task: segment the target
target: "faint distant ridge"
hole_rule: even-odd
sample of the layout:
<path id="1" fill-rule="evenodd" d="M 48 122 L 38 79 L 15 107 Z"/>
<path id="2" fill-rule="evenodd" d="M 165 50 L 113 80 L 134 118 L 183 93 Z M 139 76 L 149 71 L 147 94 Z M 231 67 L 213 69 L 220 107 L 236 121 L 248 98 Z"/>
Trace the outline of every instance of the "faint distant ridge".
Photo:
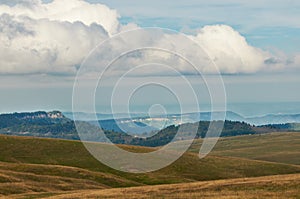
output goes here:
<path id="1" fill-rule="evenodd" d="M 193 113 L 174 114 L 164 115 L 157 115 L 151 118 L 145 114 L 140 114 L 136 113 L 131 115 L 129 119 L 127 114 L 119 114 L 115 115 L 109 114 L 103 114 L 97 113 L 97 118 L 102 127 L 103 127 L 107 130 L 121 131 L 120 130 L 116 123 L 122 124 L 123 128 L 127 132 L 131 131 L 135 133 L 133 128 L 129 126 L 127 128 L 125 124 L 135 123 L 145 125 L 149 127 L 148 133 L 156 129 L 162 129 L 172 125 L 180 125 L 186 123 L 192 123 L 200 121 L 212 121 L 212 114 L 215 121 L 216 120 L 224 120 L 224 112 L 195 112 Z M 226 114 L 225 120 L 232 121 L 246 122 L 246 123 L 257 126 L 269 125 L 270 124 L 275 124 L 300 123 L 300 114 L 270 114 L 262 116 L 246 117 L 232 111 L 227 111 Z M 94 118 L 91 113 L 75 113 L 79 117 L 78 119 L 82 121 L 87 121 L 94 125 L 98 123 L 91 118 Z M 72 119 L 71 113 L 64 113 L 68 118 Z"/>
<path id="2" fill-rule="evenodd" d="M 93 121 L 95 117 L 95 115 L 98 119 L 99 120 L 104 120 L 117 119 L 128 118 L 128 116 L 129 114 L 125 113 L 118 113 L 114 114 L 104 113 L 95 113 L 77 112 L 76 113 L 70 112 L 63 112 L 64 115 L 68 118 L 72 120 L 75 120 L 74 115 L 76 116 L 76 120 L 85 121 Z M 142 117 L 146 117 L 146 114 L 142 113 L 130 113 L 130 116 L 130 117 L 135 118 Z"/>
<path id="3" fill-rule="evenodd" d="M 295 123 L 300 123 L 300 114 L 267 114 L 269 115 L 255 117 L 247 118 L 245 118 L 245 122 L 246 122 L 257 125 L 277 124 Z"/>

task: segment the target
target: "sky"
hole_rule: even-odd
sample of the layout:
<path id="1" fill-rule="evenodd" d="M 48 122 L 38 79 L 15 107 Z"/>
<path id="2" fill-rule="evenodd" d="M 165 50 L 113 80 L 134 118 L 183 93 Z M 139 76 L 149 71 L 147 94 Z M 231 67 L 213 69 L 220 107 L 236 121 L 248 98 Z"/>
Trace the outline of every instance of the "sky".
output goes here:
<path id="1" fill-rule="evenodd" d="M 254 111 L 257 104 L 292 103 L 295 111 L 300 111 L 299 101 L 300 97 L 299 87 L 300 79 L 300 2 L 295 0 L 267 0 L 263 1 L 227 0 L 213 0 L 209 1 L 195 0 L 178 1 L 114 0 L 56 0 L 52 1 L 28 0 L 0 0 L 0 82 L 1 102 L 0 112 L 5 112 L 59 109 L 65 111 L 72 111 L 72 95 L 74 82 L 85 59 L 88 71 L 85 75 L 85 89 L 89 90 L 92 84 L 90 77 L 98 78 L 99 72 L 104 70 L 103 66 L 112 60 L 108 59 L 121 50 L 151 46 L 169 49 L 193 60 L 197 59 L 197 70 L 208 77 L 208 82 L 215 83 L 217 75 L 221 73 L 225 86 L 228 108 L 247 114 L 247 110 L 242 111 L 240 107 L 231 104 L 252 104 Z M 108 78 L 96 94 L 96 106 L 98 112 L 110 112 L 112 90 L 121 75 L 131 70 L 137 65 L 148 62 L 166 62 L 181 75 L 174 75 L 169 68 L 151 65 L 133 73 L 119 87 L 124 91 L 140 79 L 152 81 L 163 79 L 165 84 L 180 88 L 175 95 L 188 95 L 182 79 L 182 75 L 188 79 L 201 104 L 210 104 L 210 99 L 205 84 L 185 62 L 171 53 L 139 50 L 119 60 L 107 74 Z M 171 108 L 176 102 L 172 100 L 174 96 L 165 96 L 163 90 L 149 87 L 133 96 L 132 106 L 150 108 L 152 103 L 159 103 Z M 114 40 L 121 33 L 148 27 L 158 27 L 172 30 L 150 33 L 134 32 Z M 118 111 L 126 111 L 127 100 L 123 100 L 124 94 L 115 101 Z M 289 112 L 291 108 L 280 107 L 275 110 L 273 105 L 264 112 L 256 114 L 266 114 L 272 112 Z M 108 39 L 106 44 L 94 54 L 92 50 Z M 91 111 L 88 107 L 83 100 L 81 106 L 83 111 Z M 185 104 L 192 103 L 188 97 L 179 102 Z M 200 49 L 191 45 L 185 38 L 192 40 Z M 185 111 L 193 112 L 193 105 Z M 137 108 L 132 108 L 136 111 L 142 111 Z"/>

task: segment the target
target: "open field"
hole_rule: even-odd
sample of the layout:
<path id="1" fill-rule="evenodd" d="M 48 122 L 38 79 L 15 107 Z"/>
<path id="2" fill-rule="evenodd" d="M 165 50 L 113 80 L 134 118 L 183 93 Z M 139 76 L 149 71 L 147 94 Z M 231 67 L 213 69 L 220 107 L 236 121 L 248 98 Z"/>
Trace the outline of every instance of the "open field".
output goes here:
<path id="1" fill-rule="evenodd" d="M 112 199 L 123 198 L 130 198 L 134 199 L 145 198 L 162 198 L 166 199 L 177 198 L 192 198 L 196 199 L 201 198 L 248 198 L 299 198 L 300 182 L 300 174 L 296 174 L 292 175 L 285 175 L 251 178 L 222 180 L 191 183 L 168 185 L 161 185 L 129 188 L 109 189 L 97 191 L 82 191 L 75 193 L 68 193 L 48 198 L 68 199 L 95 198 L 108 198 Z"/>
<path id="2" fill-rule="evenodd" d="M 176 194 L 183 198 L 188 194 L 196 198 L 203 194 L 207 196 L 224 192 L 223 196 L 233 197 L 234 190 L 238 190 L 238 194 L 251 194 L 261 194 L 266 193 L 273 197 L 288 192 L 292 198 L 295 194 L 300 195 L 299 189 L 300 159 L 299 153 L 300 149 L 300 133 L 277 133 L 273 134 L 222 138 L 209 156 L 200 160 L 197 155 L 202 140 L 197 141 L 185 155 L 168 167 L 155 172 L 143 174 L 132 174 L 116 171 L 100 163 L 91 156 L 80 142 L 72 141 L 26 137 L 0 136 L 0 196 L 7 196 L 37 198 L 60 195 L 65 193 L 84 194 L 113 194 L 120 194 L 123 189 L 114 190 L 111 188 L 134 187 L 125 191 L 138 190 L 153 191 L 153 198 L 158 194 L 171 193 L 162 198 L 177 198 Z M 249 179 L 247 186 L 243 186 L 244 178 L 264 176 L 280 175 L 295 174 L 286 176 L 261 178 L 255 183 Z M 128 150 L 138 152 L 144 152 L 156 150 L 152 148 L 127 146 L 120 146 Z M 178 185 L 164 185 L 167 192 L 148 185 L 174 184 L 177 183 L 187 183 Z M 216 184 L 209 189 L 204 189 L 202 185 Z M 229 179 L 222 181 L 211 181 L 211 180 Z M 286 192 L 284 187 L 289 188 Z"/>
<path id="3" fill-rule="evenodd" d="M 211 154 L 211 155 L 222 156 L 237 157 L 258 160 L 290 164 L 300 165 L 300 133 L 272 133 L 268 134 L 245 136 L 232 137 L 224 138 L 220 138 L 220 139 Z M 194 145 L 192 146 L 190 151 L 198 153 L 200 147 L 201 141 L 196 141 Z"/>

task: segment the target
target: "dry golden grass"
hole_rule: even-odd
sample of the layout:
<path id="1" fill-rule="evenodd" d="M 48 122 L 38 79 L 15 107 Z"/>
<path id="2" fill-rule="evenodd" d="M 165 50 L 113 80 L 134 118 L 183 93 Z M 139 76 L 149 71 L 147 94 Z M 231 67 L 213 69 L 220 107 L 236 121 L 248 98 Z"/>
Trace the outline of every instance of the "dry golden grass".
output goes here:
<path id="1" fill-rule="evenodd" d="M 300 174 L 293 174 L 289 175 L 283 175 L 263 177 L 234 179 L 190 183 L 170 185 L 163 185 L 149 186 L 130 188 L 109 189 L 94 191 L 84 191 L 53 196 L 48 199 L 59 199 L 104 198 L 109 198 L 113 199 L 120 198 L 134 199 L 147 198 L 166 198 L 164 199 L 178 198 L 225 198 L 223 199 L 232 198 L 300 198 Z"/>
<path id="2" fill-rule="evenodd" d="M 138 183 L 132 182 L 126 179 L 123 179 L 113 175 L 99 172 L 94 172 L 83 169 L 71 167 L 55 165 L 38 165 L 34 164 L 14 163 L 10 163 L 0 162 L 0 196 L 7 198 L 11 195 L 18 194 L 27 194 L 48 193 L 52 195 L 51 193 L 64 191 L 81 190 L 99 189 L 112 188 L 105 184 L 101 183 L 102 180 L 108 182 L 117 182 L 121 184 L 132 183 L 139 185 Z"/>
<path id="3" fill-rule="evenodd" d="M 200 146 L 201 140 L 196 141 L 189 152 L 171 165 L 158 171 L 144 174 L 132 174 L 116 171 L 100 163 L 92 157 L 80 142 L 50 139 L 41 139 L 26 137 L 0 136 L 0 197 L 9 198 L 43 198 L 48 197 L 59 198 L 288 198 L 300 198 L 300 158 L 299 154 L 300 144 L 300 133 L 277 133 L 275 134 L 221 138 L 217 145 L 210 155 L 203 159 L 199 159 L 197 154 Z M 155 149 L 151 148 L 128 146 L 122 145 L 126 150 L 137 152 L 147 152 Z M 120 188 L 120 187 L 142 186 L 134 188 Z M 175 185 L 175 183 L 188 183 Z M 244 179 L 248 177 L 259 177 L 253 178 Z M 258 176 L 272 176 L 270 177 L 262 177 Z M 149 186 L 164 184 L 160 186 Z M 220 179 L 225 180 L 214 181 Z"/>

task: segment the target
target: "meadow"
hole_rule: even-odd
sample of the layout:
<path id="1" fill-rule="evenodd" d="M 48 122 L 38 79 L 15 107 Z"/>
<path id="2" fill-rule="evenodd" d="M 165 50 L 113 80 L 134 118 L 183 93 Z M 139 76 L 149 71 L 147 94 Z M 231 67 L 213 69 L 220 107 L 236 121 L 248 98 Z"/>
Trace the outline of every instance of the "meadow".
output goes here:
<path id="1" fill-rule="evenodd" d="M 200 197 L 246 198 L 254 198 L 262 195 L 276 198 L 283 195 L 293 198 L 300 195 L 299 187 L 300 163 L 300 133 L 272 133 L 270 134 L 221 138 L 211 154 L 203 159 L 198 159 L 198 153 L 202 140 L 195 141 L 190 150 L 170 166 L 155 172 L 140 174 L 131 174 L 114 170 L 100 163 L 90 155 L 81 142 L 55 139 L 45 139 L 29 137 L 0 136 L 0 193 L 2 197 L 21 198 L 41 198 L 45 197 L 80 198 L 84 197 L 105 198 L 117 198 L 126 193 L 128 198 L 139 198 L 144 197 L 155 198 L 159 197 L 164 198 L 196 198 Z M 120 145 L 124 149 L 136 152 L 148 152 L 157 149 L 153 148 Z"/>

